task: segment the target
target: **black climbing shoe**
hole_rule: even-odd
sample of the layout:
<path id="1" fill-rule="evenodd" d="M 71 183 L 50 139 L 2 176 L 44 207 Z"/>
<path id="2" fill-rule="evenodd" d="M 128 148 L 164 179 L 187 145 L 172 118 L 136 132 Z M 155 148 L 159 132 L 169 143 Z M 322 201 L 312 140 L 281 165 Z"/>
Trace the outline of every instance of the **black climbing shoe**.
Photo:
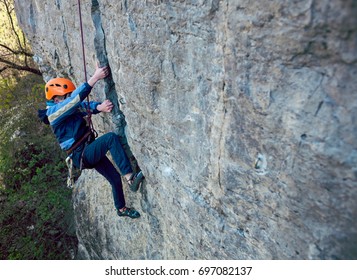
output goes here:
<path id="1" fill-rule="evenodd" d="M 129 180 L 127 180 L 129 186 L 131 190 L 131 191 L 136 192 L 139 188 L 140 185 L 145 178 L 142 172 L 143 171 L 138 171 L 140 172 L 134 173 L 132 174 Z"/>
<path id="2" fill-rule="evenodd" d="M 123 217 L 127 216 L 128 217 L 132 218 L 133 219 L 138 218 L 140 217 L 140 213 L 134 209 L 132 208 L 124 207 L 126 208 L 122 211 L 118 210 L 117 211 L 118 216 Z"/>

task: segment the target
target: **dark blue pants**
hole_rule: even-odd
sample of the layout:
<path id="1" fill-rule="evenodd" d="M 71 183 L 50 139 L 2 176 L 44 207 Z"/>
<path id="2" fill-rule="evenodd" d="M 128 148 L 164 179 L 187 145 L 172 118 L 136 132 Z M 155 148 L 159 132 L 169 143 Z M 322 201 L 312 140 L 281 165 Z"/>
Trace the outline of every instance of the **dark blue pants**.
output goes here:
<path id="1" fill-rule="evenodd" d="M 118 172 L 111 162 L 105 155 L 109 151 L 122 176 L 132 172 L 130 162 L 125 152 L 120 143 L 118 135 L 111 132 L 100 137 L 91 143 L 84 149 L 83 156 L 83 163 L 85 168 L 93 168 L 96 170 L 108 180 L 112 187 L 113 198 L 116 209 L 122 209 L 125 205 L 125 201 L 120 174 Z"/>

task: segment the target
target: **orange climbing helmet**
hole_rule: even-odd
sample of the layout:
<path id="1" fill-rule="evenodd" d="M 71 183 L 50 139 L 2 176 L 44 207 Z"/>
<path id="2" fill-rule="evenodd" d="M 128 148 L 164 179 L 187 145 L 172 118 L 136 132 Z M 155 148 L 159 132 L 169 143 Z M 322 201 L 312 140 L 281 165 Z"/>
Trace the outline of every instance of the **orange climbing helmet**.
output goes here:
<path id="1" fill-rule="evenodd" d="M 51 100 L 54 96 L 61 96 L 65 95 L 74 91 L 76 87 L 75 86 L 69 79 L 63 78 L 54 78 L 47 82 L 45 86 L 45 90 L 46 98 L 47 100 Z"/>

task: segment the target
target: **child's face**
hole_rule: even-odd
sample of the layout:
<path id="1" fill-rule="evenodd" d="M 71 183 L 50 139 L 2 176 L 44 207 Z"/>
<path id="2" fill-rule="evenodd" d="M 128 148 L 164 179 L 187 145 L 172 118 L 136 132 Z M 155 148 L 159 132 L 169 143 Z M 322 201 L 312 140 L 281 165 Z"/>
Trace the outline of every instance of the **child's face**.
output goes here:
<path id="1" fill-rule="evenodd" d="M 54 97 L 54 101 L 55 103 L 59 103 L 65 100 L 66 98 L 71 96 L 71 93 L 69 93 L 63 96 L 56 96 Z"/>

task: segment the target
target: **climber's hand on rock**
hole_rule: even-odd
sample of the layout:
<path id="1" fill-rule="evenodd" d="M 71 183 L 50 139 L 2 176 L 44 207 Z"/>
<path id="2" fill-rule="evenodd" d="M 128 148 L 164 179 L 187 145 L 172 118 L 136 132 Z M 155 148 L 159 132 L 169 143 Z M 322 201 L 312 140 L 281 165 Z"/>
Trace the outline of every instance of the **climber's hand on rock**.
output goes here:
<path id="1" fill-rule="evenodd" d="M 100 67 L 98 62 L 96 68 L 95 72 L 92 77 L 88 80 L 88 84 L 92 87 L 94 86 L 97 81 L 106 77 L 109 75 L 110 68 L 108 66 Z"/>
<path id="2" fill-rule="evenodd" d="M 111 112 L 113 108 L 113 106 L 114 106 L 110 100 L 106 100 L 101 103 L 101 104 L 97 106 L 97 110 L 101 112 Z"/>
<path id="3" fill-rule="evenodd" d="M 93 75 L 94 78 L 98 80 L 105 78 L 107 75 L 108 77 L 109 72 L 109 68 L 108 66 L 100 67 L 97 65 L 95 72 Z"/>

